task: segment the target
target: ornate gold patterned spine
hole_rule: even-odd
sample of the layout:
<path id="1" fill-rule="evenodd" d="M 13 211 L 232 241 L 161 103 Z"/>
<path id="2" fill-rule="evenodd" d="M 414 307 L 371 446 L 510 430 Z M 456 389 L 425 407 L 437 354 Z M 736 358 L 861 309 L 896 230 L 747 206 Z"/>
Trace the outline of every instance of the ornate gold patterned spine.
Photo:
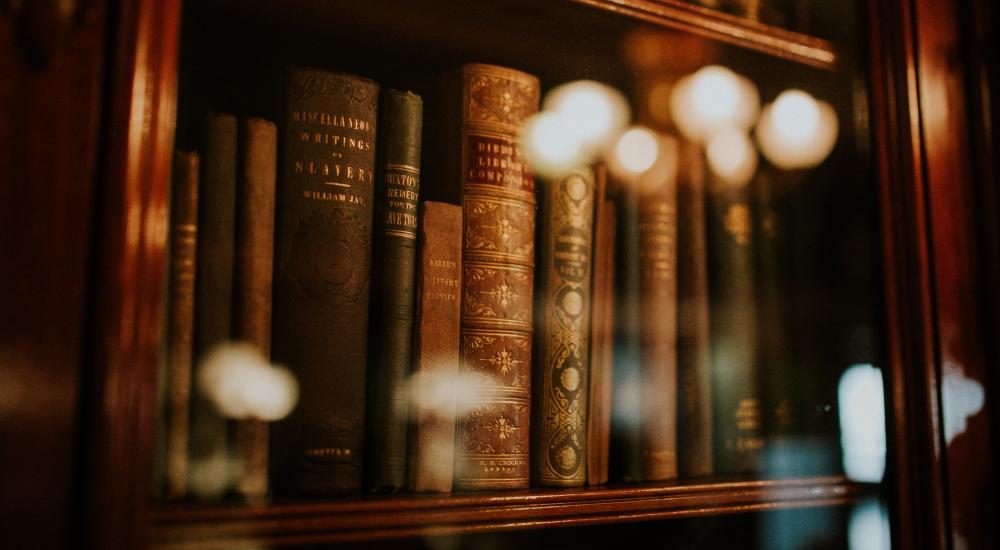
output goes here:
<path id="1" fill-rule="evenodd" d="M 529 481 L 530 384 L 535 222 L 535 182 L 523 159 L 516 135 L 523 120 L 538 110 L 540 88 L 537 78 L 519 71 L 488 65 L 468 64 L 461 70 L 462 104 L 461 153 L 461 179 L 464 222 L 462 262 L 463 284 L 461 331 L 461 374 L 471 385 L 460 399 L 464 404 L 457 431 L 456 489 L 527 489 Z"/>
<path id="2" fill-rule="evenodd" d="M 532 463 L 536 484 L 543 486 L 582 486 L 586 480 L 588 388 L 593 221 L 594 175 L 590 168 L 583 168 L 551 181 L 544 182 L 540 236 L 536 349 L 534 438 L 532 442 Z"/>

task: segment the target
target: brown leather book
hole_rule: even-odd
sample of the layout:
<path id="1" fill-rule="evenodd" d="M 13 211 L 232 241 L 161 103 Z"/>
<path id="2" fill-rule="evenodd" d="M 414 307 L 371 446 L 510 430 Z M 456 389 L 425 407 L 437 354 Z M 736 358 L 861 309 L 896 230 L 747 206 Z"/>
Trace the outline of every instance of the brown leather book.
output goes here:
<path id="1" fill-rule="evenodd" d="M 194 296 L 195 290 L 195 267 L 197 248 L 197 230 L 199 155 L 193 152 L 177 151 L 174 162 L 171 221 L 170 291 L 169 300 L 168 343 L 168 404 L 167 421 L 165 499 L 182 499 L 187 493 L 189 416 L 193 351 Z"/>
<path id="2" fill-rule="evenodd" d="M 413 373 L 411 377 L 411 413 L 413 420 L 410 433 L 408 486 L 418 492 L 451 492 L 453 483 L 455 438 L 455 385 L 459 369 L 462 227 L 462 208 L 458 205 L 429 201 L 422 204 L 419 238 L 416 315 L 413 342 Z"/>
<path id="3" fill-rule="evenodd" d="M 538 79 L 520 71 L 490 65 L 468 64 L 443 79 L 438 93 L 425 98 L 429 106 L 423 142 L 434 162 L 425 162 L 427 199 L 464 204 L 462 335 L 461 379 L 471 381 L 459 397 L 468 404 L 457 425 L 456 489 L 517 489 L 529 486 L 529 441 L 535 218 L 535 182 L 523 158 L 517 135 L 523 120 L 537 111 L 540 92 Z"/>
<path id="4" fill-rule="evenodd" d="M 194 355 L 196 364 L 217 346 L 229 342 L 232 337 L 232 321 L 237 155 L 237 119 L 234 115 L 211 113 L 206 118 L 204 146 L 202 150 L 199 198 L 198 238 L 194 340 Z M 204 392 L 198 391 L 192 395 L 189 483 L 189 491 L 200 498 L 210 499 L 224 496 L 232 476 L 227 461 L 229 450 L 229 432 L 226 420 Z"/>
<path id="5" fill-rule="evenodd" d="M 535 348 L 532 456 L 534 483 L 539 486 L 581 486 L 586 482 L 588 392 L 589 388 L 591 282 L 594 200 L 594 171 L 588 166 L 543 183 L 537 272 Z"/>
<path id="6" fill-rule="evenodd" d="M 599 485 L 608 482 L 609 448 L 610 437 L 614 338 L 614 255 L 615 231 L 617 222 L 614 201 L 604 199 L 606 192 L 606 171 L 602 167 L 597 173 L 595 197 L 594 245 L 593 266 L 590 370 L 587 427 L 588 472 L 587 483 L 591 485 Z"/>
<path id="7" fill-rule="evenodd" d="M 709 308 L 706 231 L 705 224 L 705 169 L 701 146 L 685 141 L 680 148 L 680 169 L 678 177 L 678 369 L 678 463 L 680 475 L 686 477 L 711 475 L 713 471 L 712 434 L 712 403 L 711 398 Z"/>
<path id="8" fill-rule="evenodd" d="M 676 169 L 654 167 L 640 178 L 638 219 L 639 223 L 640 319 L 641 419 L 640 431 L 641 449 L 641 473 L 643 481 L 655 481 L 675 478 L 677 474 L 677 431 L 676 427 L 677 387 L 677 262 Z"/>
<path id="9" fill-rule="evenodd" d="M 360 492 L 364 421 L 373 187 L 378 85 L 369 80 L 349 75 L 302 68 L 289 69 L 277 221 L 273 316 L 273 354 L 277 363 L 288 366 L 298 378 L 300 390 L 298 405 L 288 417 L 271 426 L 272 481 L 274 493 L 290 495 L 323 495 Z"/>
<path id="10" fill-rule="evenodd" d="M 270 355 L 271 329 L 276 163 L 277 129 L 273 122 L 257 118 L 248 118 L 240 121 L 234 286 L 234 339 L 250 343 L 266 357 Z M 245 499 L 255 501 L 263 499 L 267 494 L 268 456 L 268 427 L 265 422 L 254 419 L 238 421 L 236 428 L 236 454 L 242 468 L 236 483 L 236 492 Z"/>

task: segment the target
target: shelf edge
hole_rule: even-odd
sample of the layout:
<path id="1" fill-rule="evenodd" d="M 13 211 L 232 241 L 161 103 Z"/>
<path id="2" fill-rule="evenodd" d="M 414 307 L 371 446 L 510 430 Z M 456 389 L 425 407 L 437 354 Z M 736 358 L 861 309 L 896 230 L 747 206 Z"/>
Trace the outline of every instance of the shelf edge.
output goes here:
<path id="1" fill-rule="evenodd" d="M 747 19 L 684 3 L 666 0 L 568 0 L 574 3 L 612 12 L 639 20 L 748 48 L 784 59 L 831 71 L 837 66 L 838 60 L 836 49 L 831 42 L 812 36 L 783 29 Z"/>

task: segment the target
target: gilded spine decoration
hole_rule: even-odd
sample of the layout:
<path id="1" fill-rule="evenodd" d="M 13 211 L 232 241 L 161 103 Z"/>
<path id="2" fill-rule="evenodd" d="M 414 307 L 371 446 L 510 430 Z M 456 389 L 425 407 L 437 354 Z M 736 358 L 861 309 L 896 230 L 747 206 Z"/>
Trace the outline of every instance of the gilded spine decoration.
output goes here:
<path id="1" fill-rule="evenodd" d="M 540 486 L 582 486 L 586 480 L 588 378 L 589 362 L 594 180 L 593 172 L 588 167 L 545 184 L 542 214 L 540 254 L 536 345 L 538 350 L 535 388 L 536 392 L 533 451 L 534 476 Z"/>
<path id="2" fill-rule="evenodd" d="M 522 121 L 537 110 L 540 92 L 538 79 L 521 72 L 494 66 L 473 64 L 462 67 L 462 190 L 464 214 L 463 256 L 463 288 L 461 328 L 461 375 L 470 382 L 464 410 L 457 428 L 456 489 L 511 489 L 529 487 L 529 457 L 530 389 L 535 221 L 535 182 L 523 159 L 516 135 Z"/>

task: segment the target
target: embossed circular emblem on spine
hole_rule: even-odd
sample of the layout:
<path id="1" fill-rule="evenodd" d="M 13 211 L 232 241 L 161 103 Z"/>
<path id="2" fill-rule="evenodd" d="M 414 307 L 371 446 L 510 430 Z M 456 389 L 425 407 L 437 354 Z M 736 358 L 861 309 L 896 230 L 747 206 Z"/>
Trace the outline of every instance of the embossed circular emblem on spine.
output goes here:
<path id="1" fill-rule="evenodd" d="M 368 284 L 367 276 L 370 259 L 369 230 L 356 213 L 335 210 L 330 213 L 315 213 L 301 223 L 293 237 L 289 262 L 289 269 L 295 281 L 307 295 L 331 307 L 351 303 L 360 298 Z"/>

